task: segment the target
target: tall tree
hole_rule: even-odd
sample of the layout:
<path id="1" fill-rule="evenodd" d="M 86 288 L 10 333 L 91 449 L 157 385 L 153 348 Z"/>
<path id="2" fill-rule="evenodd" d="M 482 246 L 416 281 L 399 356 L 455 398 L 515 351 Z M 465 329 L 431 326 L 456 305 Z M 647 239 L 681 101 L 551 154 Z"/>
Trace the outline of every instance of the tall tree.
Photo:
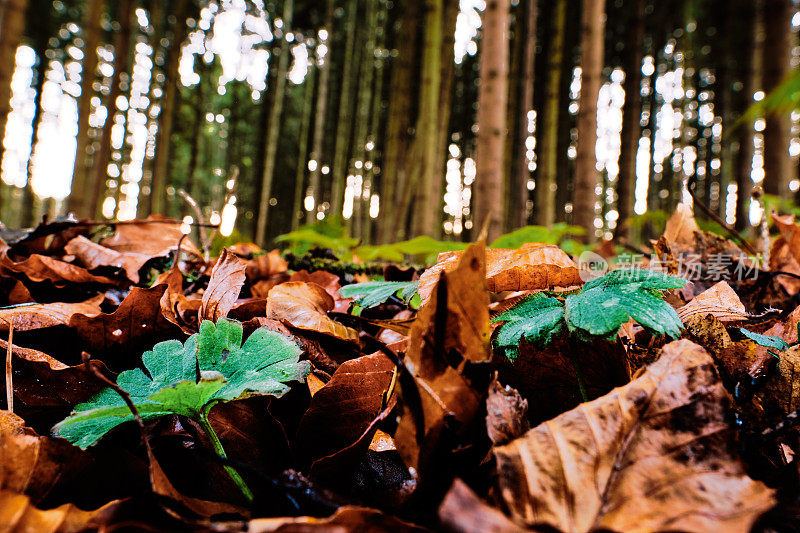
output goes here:
<path id="1" fill-rule="evenodd" d="M 557 169 L 557 158 L 559 114 L 559 102 L 561 83 L 563 53 L 566 19 L 566 6 L 567 0 L 556 0 L 552 9 L 551 22 L 551 34 L 548 55 L 547 78 L 544 115 L 542 123 L 540 150 L 539 170 L 535 184 L 534 220 L 537 225 L 549 226 L 555 219 L 555 192 Z"/>
<path id="2" fill-rule="evenodd" d="M 605 0 L 583 0 L 581 35 L 581 86 L 578 117 L 578 138 L 576 162 L 576 171 L 573 202 L 573 220 L 575 224 L 586 229 L 585 239 L 593 242 L 595 233 L 594 221 L 595 217 L 595 204 L 597 200 L 596 188 L 598 184 L 595 149 L 597 141 L 597 110 L 598 94 L 600 89 L 603 61 L 605 13 Z"/>
<path id="3" fill-rule="evenodd" d="M 114 70 L 108 95 L 105 104 L 107 111 L 106 119 L 100 134 L 99 145 L 94 161 L 92 182 L 89 191 L 89 200 L 82 215 L 89 218 L 93 217 L 99 210 L 101 197 L 106 188 L 107 172 L 107 166 L 111 153 L 111 133 L 117 108 L 117 99 L 121 92 L 121 84 L 122 72 L 127 74 L 130 63 L 131 24 L 136 2 L 132 0 L 120 0 L 117 14 L 119 25 L 119 29 L 114 38 Z"/>
<path id="4" fill-rule="evenodd" d="M 294 200 L 292 216 L 292 230 L 297 229 L 302 218 L 304 196 L 305 172 L 307 168 L 308 158 L 308 141 L 312 110 L 314 87 L 314 79 L 316 76 L 316 69 L 312 66 L 303 83 L 303 102 L 300 133 L 298 144 L 298 158 L 296 166 Z"/>
<path id="5" fill-rule="evenodd" d="M 417 235 L 428 235 L 435 238 L 441 234 L 441 211 L 440 206 L 443 175 L 436 175 L 436 158 L 443 154 L 438 153 L 437 135 L 441 77 L 441 53 L 443 10 L 443 0 L 425 0 L 425 27 L 423 41 L 423 51 L 418 114 L 415 131 L 415 152 L 419 159 L 418 174 L 414 178 L 417 185 L 416 203 L 412 220 L 412 232 Z"/>
<path id="6" fill-rule="evenodd" d="M 283 109 L 283 104 L 290 51 L 289 42 L 286 38 L 286 33 L 290 32 L 293 12 L 293 0 L 283 0 L 283 34 L 281 42 L 276 84 L 274 97 L 269 116 L 269 126 L 264 153 L 264 169 L 261 181 L 261 190 L 258 208 L 258 216 L 256 230 L 256 242 L 264 245 L 266 238 L 268 217 L 275 167 L 275 161 L 281 125 L 280 120 Z"/>
<path id="7" fill-rule="evenodd" d="M 615 235 L 617 237 L 629 238 L 630 228 L 628 222 L 634 213 L 636 177 L 636 162 L 641 131 L 640 124 L 642 113 L 641 84 L 642 78 L 643 44 L 645 25 L 645 0 L 633 0 L 632 17 L 628 30 L 625 54 L 625 63 L 624 100 L 619 167 L 617 211 L 619 215 Z"/>
<path id="8" fill-rule="evenodd" d="M 91 113 L 91 100 L 94 94 L 93 86 L 95 82 L 98 63 L 97 49 L 99 44 L 104 0 L 87 0 L 84 5 L 84 10 L 82 20 L 82 34 L 84 43 L 81 76 L 81 92 L 77 103 L 78 119 L 78 126 L 76 154 L 71 187 L 71 193 L 68 199 L 68 210 L 82 215 L 86 212 L 87 188 L 87 154 L 90 144 L 90 130 L 89 117 Z"/>
<path id="9" fill-rule="evenodd" d="M 314 200 L 314 209 L 307 211 L 306 223 L 314 222 L 318 207 L 322 203 L 321 178 L 321 172 L 323 164 L 323 153 L 330 78 L 330 71 L 332 52 L 331 48 L 333 40 L 330 35 L 333 30 L 335 0 L 327 0 L 324 28 L 326 35 L 325 39 L 320 38 L 320 45 L 326 45 L 326 54 L 319 60 L 316 101 L 314 116 L 314 126 L 311 153 L 311 159 L 314 163 L 310 172 L 308 193 Z"/>
<path id="10" fill-rule="evenodd" d="M 791 0 L 763 0 L 763 22 L 766 30 L 763 46 L 763 91 L 769 92 L 778 86 L 789 70 L 792 39 L 791 20 L 793 8 Z M 788 113 L 770 113 L 765 117 L 764 142 L 764 189 L 766 193 L 786 198 L 790 197 L 789 182 L 793 173 L 790 156 L 788 151 L 791 131 L 791 124 Z"/>
<path id="11" fill-rule="evenodd" d="M 755 72 L 754 65 L 756 58 L 757 49 L 755 45 L 756 13 L 754 0 L 737 0 L 737 17 L 744 25 L 744 29 L 736 40 L 738 63 L 737 76 L 741 81 L 741 87 L 736 99 L 736 105 L 740 115 L 744 114 L 751 103 L 755 84 Z M 750 199 L 753 183 L 752 179 L 753 143 L 753 121 L 745 119 L 733 133 L 738 147 L 734 161 L 737 190 L 736 212 L 735 227 L 739 230 L 745 229 L 749 224 L 749 211 Z M 723 134 L 727 134 L 723 128 Z"/>
<path id="12" fill-rule="evenodd" d="M 508 91 L 508 52 L 509 3 L 503 0 L 488 0 L 484 15 L 479 86 L 478 115 L 478 135 L 476 161 L 476 180 L 475 213 L 474 220 L 479 228 L 487 227 L 488 231 L 487 237 L 490 243 L 502 233 L 503 219 L 502 207 L 504 196 L 503 161 L 506 126 L 506 102 Z"/>

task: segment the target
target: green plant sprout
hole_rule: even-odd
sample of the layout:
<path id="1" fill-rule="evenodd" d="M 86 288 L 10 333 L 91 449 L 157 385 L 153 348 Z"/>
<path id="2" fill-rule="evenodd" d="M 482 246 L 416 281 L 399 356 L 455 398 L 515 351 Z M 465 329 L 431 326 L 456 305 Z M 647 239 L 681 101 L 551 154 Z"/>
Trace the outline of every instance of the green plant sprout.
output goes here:
<path id="1" fill-rule="evenodd" d="M 238 322 L 222 318 L 215 323 L 203 320 L 199 333 L 190 336 L 184 344 L 177 340 L 161 342 L 143 354 L 142 360 L 147 373 L 140 368 L 124 371 L 117 377 L 117 385 L 127 393 L 144 421 L 168 415 L 182 415 L 197 421 L 208 437 L 216 453 L 225 460 L 226 454 L 207 417 L 216 403 L 262 395 L 280 397 L 290 389 L 288 382 L 303 382 L 310 371 L 309 361 L 299 361 L 300 348 L 283 335 L 260 327 L 242 345 L 243 329 Z M 53 433 L 84 449 L 95 444 L 112 429 L 126 422 L 134 420 L 134 416 L 121 396 L 111 388 L 106 388 L 89 400 L 76 406 L 71 415 L 53 427 Z M 225 470 L 249 502 L 253 494 L 236 470 L 226 464 Z"/>
<path id="2" fill-rule="evenodd" d="M 383 303 L 395 295 L 412 308 L 416 309 L 420 304 L 420 298 L 417 292 L 419 287 L 420 280 L 408 282 L 390 282 L 384 281 L 368 282 L 348 285 L 341 288 L 338 293 L 345 298 L 354 298 L 354 304 L 353 314 L 358 316 L 363 309 L 374 307 Z"/>

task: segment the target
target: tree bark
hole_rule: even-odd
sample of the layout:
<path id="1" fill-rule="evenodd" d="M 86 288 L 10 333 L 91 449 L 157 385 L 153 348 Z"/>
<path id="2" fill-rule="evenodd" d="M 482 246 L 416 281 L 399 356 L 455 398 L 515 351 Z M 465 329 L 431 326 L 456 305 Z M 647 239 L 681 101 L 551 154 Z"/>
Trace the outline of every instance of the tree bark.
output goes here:
<path id="1" fill-rule="evenodd" d="M 111 130 L 113 126 L 116 112 L 116 101 L 121 92 L 120 82 L 121 72 L 128 72 L 131 38 L 131 21 L 136 3 L 132 0 L 121 0 L 118 13 L 120 28 L 114 39 L 114 70 L 111 80 L 110 90 L 106 102 L 107 115 L 105 123 L 101 131 L 97 156 L 94 160 L 92 182 L 89 195 L 89 200 L 84 213 L 84 217 L 91 218 L 100 210 L 100 199 L 106 187 L 107 171 L 107 163 L 110 157 L 111 149 Z"/>
<path id="2" fill-rule="evenodd" d="M 636 162 L 641 131 L 640 124 L 642 112 L 641 90 L 643 51 L 643 41 L 645 25 L 645 0 L 634 0 L 632 8 L 633 14 L 626 47 L 625 60 L 625 74 L 624 91 L 625 95 L 621 135 L 621 148 L 619 164 L 618 193 L 617 209 L 618 215 L 615 237 L 629 239 L 630 235 L 629 219 L 634 215 L 636 177 Z"/>
<path id="3" fill-rule="evenodd" d="M 304 95 L 300 136 L 298 143 L 298 157 L 296 169 L 293 213 L 291 229 L 295 230 L 299 227 L 299 223 L 303 216 L 303 212 L 305 175 L 308 159 L 308 144 L 314 89 L 314 79 L 316 76 L 316 69 L 312 65 L 304 83 L 303 91 Z"/>
<path id="4" fill-rule="evenodd" d="M 583 0 L 581 40 L 581 86 L 577 127 L 578 137 L 576 163 L 576 172 L 573 201 L 573 223 L 586 229 L 585 241 L 590 242 L 595 241 L 595 204 L 597 200 L 596 188 L 598 184 L 595 149 L 597 141 L 597 103 L 604 57 L 603 53 L 605 16 L 604 11 L 605 0 Z"/>
<path id="5" fill-rule="evenodd" d="M 34 112 L 32 119 L 32 125 L 30 141 L 31 150 L 27 165 L 27 178 L 23 193 L 21 204 L 21 226 L 28 227 L 36 224 L 35 208 L 36 196 L 32 183 L 35 151 L 43 113 L 42 102 L 43 90 L 46 79 L 46 75 L 49 62 L 46 57 L 48 40 L 48 35 L 40 35 L 36 37 L 35 52 L 37 58 L 36 79 L 34 86 L 34 98 L 33 102 Z"/>
<path id="6" fill-rule="evenodd" d="M 488 0 L 484 14 L 484 24 L 480 62 L 478 113 L 478 134 L 476 160 L 476 185 L 474 222 L 477 228 L 487 228 L 487 241 L 491 242 L 502 234 L 504 214 L 502 210 L 504 195 L 503 160 L 506 129 L 506 107 L 508 75 L 508 47 L 509 3 L 502 0 Z"/>
<path id="7" fill-rule="evenodd" d="M 753 125 L 751 120 L 744 120 L 735 131 L 735 138 L 738 145 L 734 163 L 737 188 L 736 214 L 735 225 L 736 229 L 740 231 L 745 229 L 750 225 L 749 216 L 750 197 L 753 185 L 752 178 L 752 164 L 754 148 L 753 143 Z M 742 87 L 736 100 L 739 113 L 744 114 L 751 103 L 755 84 L 755 73 L 754 64 L 756 59 L 755 32 L 755 11 L 754 0 L 739 0 L 740 7 L 736 11 L 744 22 L 746 28 L 738 40 L 739 63 L 738 76 L 742 83 Z"/>
<path id="8" fill-rule="evenodd" d="M 335 4 L 334 0 L 327 0 L 326 15 L 324 27 L 328 33 L 328 38 L 320 43 L 327 45 L 327 52 L 318 68 L 318 76 L 316 102 L 314 117 L 314 126 L 311 155 L 311 159 L 317 163 L 310 172 L 308 193 L 314 200 L 314 209 L 307 212 L 306 223 L 313 223 L 323 197 L 321 189 L 321 168 L 323 164 L 323 154 L 326 120 L 332 51 L 331 47 L 333 42 L 332 35 L 334 24 L 334 10 Z"/>
<path id="9" fill-rule="evenodd" d="M 260 245 L 265 244 L 268 221 L 269 203 L 271 196 L 278 142 L 281 125 L 280 120 L 283 109 L 283 104 L 290 51 L 288 42 L 284 37 L 281 42 L 277 76 L 274 99 L 270 110 L 269 125 L 265 149 L 264 170 L 261 182 L 261 191 L 258 209 L 258 217 L 256 229 L 256 243 Z M 283 9 L 283 29 L 284 35 L 290 31 L 293 11 L 293 0 L 284 0 Z"/>
<path id="10" fill-rule="evenodd" d="M 763 50 L 763 90 L 768 93 L 778 86 L 789 70 L 792 33 L 791 29 L 792 5 L 791 0 L 763 0 L 763 22 L 766 29 Z M 790 156 L 788 150 L 791 131 L 791 124 L 788 113 L 769 113 L 765 118 L 764 141 L 764 189 L 766 193 L 788 199 L 791 195 L 789 185 L 793 172 Z"/>
<path id="11" fill-rule="evenodd" d="M 542 124 L 540 150 L 539 170 L 535 186 L 534 222 L 539 225 L 549 226 L 553 223 L 555 216 L 555 192 L 557 169 L 557 156 L 559 113 L 559 95 L 561 86 L 562 66 L 566 19 L 566 0 L 556 0 L 552 15 L 552 34 L 548 59 L 548 72 L 545 103 L 545 110 Z"/>

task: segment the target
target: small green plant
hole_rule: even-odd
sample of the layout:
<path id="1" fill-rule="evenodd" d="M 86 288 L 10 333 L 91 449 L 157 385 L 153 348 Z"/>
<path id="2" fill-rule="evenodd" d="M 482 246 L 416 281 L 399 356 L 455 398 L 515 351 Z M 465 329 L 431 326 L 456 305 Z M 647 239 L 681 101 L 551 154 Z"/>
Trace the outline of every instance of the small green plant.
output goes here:
<path id="1" fill-rule="evenodd" d="M 288 381 L 304 381 L 310 370 L 310 363 L 298 360 L 301 350 L 284 336 L 263 328 L 257 330 L 242 344 L 243 330 L 240 323 L 222 318 L 216 323 L 203 320 L 199 333 L 190 336 L 184 344 L 176 340 L 161 342 L 143 354 L 142 360 L 147 373 L 140 368 L 124 371 L 117 377 L 117 385 L 128 394 L 142 419 L 146 420 L 168 415 L 182 415 L 199 422 L 218 455 L 225 458 L 225 452 L 208 419 L 209 410 L 217 403 L 259 395 L 283 396 L 289 389 Z M 112 429 L 126 422 L 134 420 L 134 416 L 121 396 L 113 388 L 105 388 L 87 402 L 77 405 L 71 415 L 53 427 L 53 434 L 66 439 L 83 449 L 95 444 Z M 252 495 L 241 477 L 232 467 L 226 466 L 226 471 L 248 499 L 252 500 Z"/>
<path id="2" fill-rule="evenodd" d="M 391 297 L 395 295 L 401 299 L 408 305 L 414 308 L 418 307 L 420 298 L 417 292 L 420 282 L 418 280 L 409 282 L 393 282 L 381 281 L 361 283 L 348 285 L 343 287 L 339 290 L 339 294 L 345 298 L 353 298 L 355 306 L 354 314 L 359 314 L 361 309 L 374 307 L 385 302 Z"/>
<path id="3" fill-rule="evenodd" d="M 532 225 L 523 227 L 506 234 L 502 235 L 490 244 L 490 248 L 516 249 L 529 242 L 535 242 L 559 245 L 570 237 L 581 236 L 586 233 L 585 228 L 579 226 L 569 225 L 562 222 L 553 224 L 552 228 Z"/>
<path id="4" fill-rule="evenodd" d="M 739 328 L 739 330 L 743 335 L 762 347 L 768 348 L 767 353 L 779 360 L 779 355 L 772 350 L 778 350 L 780 353 L 790 349 L 792 347 L 779 337 L 765 335 L 749 331 L 743 328 Z M 800 322 L 797 325 L 798 338 L 800 339 Z"/>
<path id="5" fill-rule="evenodd" d="M 621 326 L 632 318 L 651 333 L 677 338 L 683 325 L 675 310 L 662 299 L 662 291 L 681 287 L 687 282 L 680 278 L 642 269 L 624 270 L 620 269 L 612 271 L 601 277 L 588 281 L 578 293 L 569 295 L 563 300 L 541 293 L 525 298 L 510 309 L 494 318 L 492 322 L 503 322 L 498 332 L 496 345 L 513 362 L 519 355 L 519 344 L 522 339 L 543 348 L 566 329 L 572 341 L 590 341 L 597 338 L 612 340 L 617 334 Z M 575 357 L 573 359 L 582 395 L 586 399 L 585 389 Z"/>

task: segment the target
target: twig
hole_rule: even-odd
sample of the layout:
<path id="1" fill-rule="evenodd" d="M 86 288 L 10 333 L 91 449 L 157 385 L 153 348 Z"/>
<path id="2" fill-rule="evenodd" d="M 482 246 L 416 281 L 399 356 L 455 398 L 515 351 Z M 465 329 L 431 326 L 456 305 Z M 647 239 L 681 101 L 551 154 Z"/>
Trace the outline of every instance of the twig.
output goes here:
<path id="1" fill-rule="evenodd" d="M 201 246 L 205 255 L 207 253 L 208 248 L 207 243 L 207 234 L 205 228 L 209 226 L 206 225 L 202 211 L 197 201 L 192 197 L 183 189 L 179 189 L 177 192 L 189 205 L 194 211 L 198 221 L 201 224 L 198 224 L 200 236 Z M 219 226 L 212 225 L 211 227 L 217 228 Z"/>
<path id="2" fill-rule="evenodd" d="M 135 225 L 158 224 L 183 224 L 183 222 L 177 220 L 170 219 L 166 220 L 132 220 L 120 221 L 110 220 L 106 221 L 90 220 L 77 222 L 76 225 L 81 226 L 94 226 L 107 225 L 111 226 L 124 225 Z M 207 223 L 194 222 L 188 225 L 193 227 L 210 228 L 218 228 L 218 225 Z"/>
<path id="3" fill-rule="evenodd" d="M 14 326 L 13 321 L 13 314 L 10 321 L 7 347 L 5 371 L 5 384 L 6 390 L 7 410 L 13 414 L 13 378 L 12 367 L 13 345 L 12 346 Z"/>
<path id="4" fill-rule="evenodd" d="M 746 250 L 754 256 L 760 255 L 739 232 L 732 228 L 715 213 L 703 203 L 696 198 L 694 191 L 696 184 L 696 176 L 692 175 L 687 182 L 687 189 L 695 204 L 708 216 L 722 227 L 727 232 L 729 236 L 739 241 Z"/>

